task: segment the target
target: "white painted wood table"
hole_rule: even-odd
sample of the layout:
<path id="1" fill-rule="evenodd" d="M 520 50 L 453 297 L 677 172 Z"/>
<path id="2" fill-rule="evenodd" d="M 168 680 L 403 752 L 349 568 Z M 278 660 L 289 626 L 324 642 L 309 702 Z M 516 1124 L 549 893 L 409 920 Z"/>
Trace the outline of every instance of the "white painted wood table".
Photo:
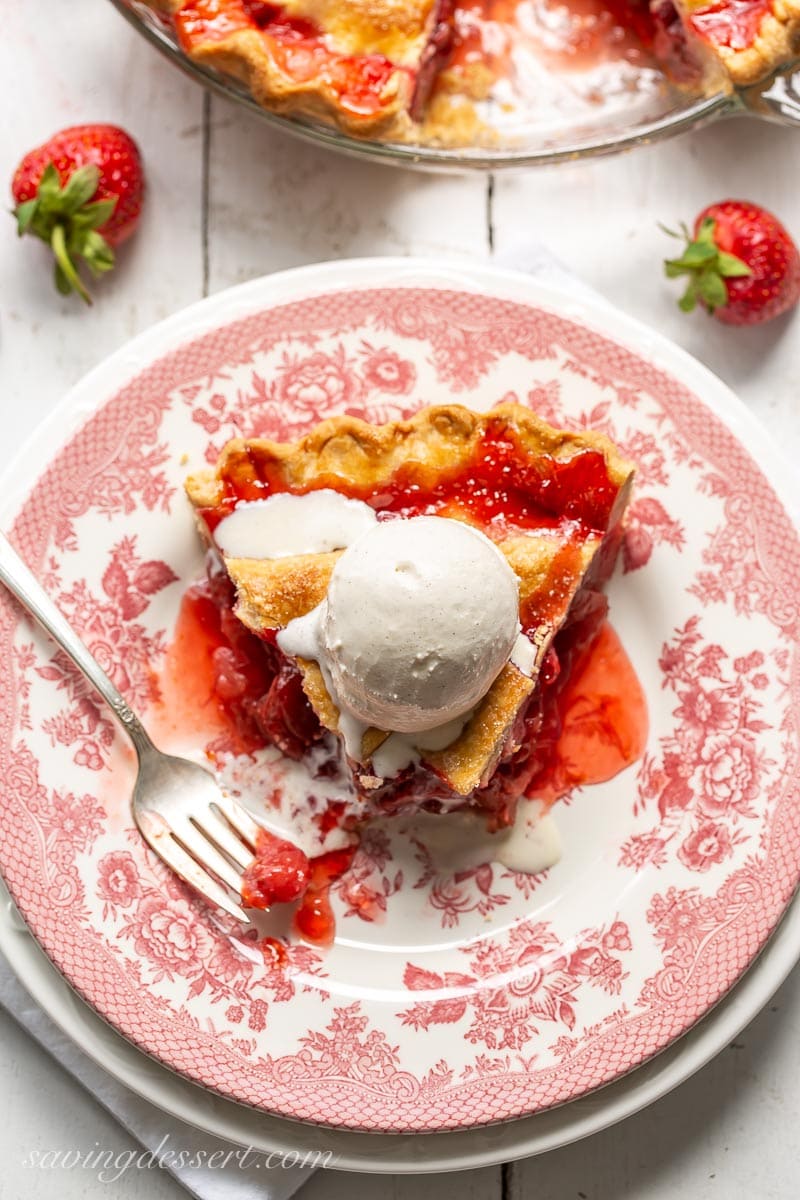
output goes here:
<path id="1" fill-rule="evenodd" d="M 0 178 L 9 178 L 20 154 L 63 125 L 97 119 L 121 123 L 137 138 L 145 155 L 150 192 L 142 227 L 90 310 L 53 292 L 43 249 L 15 241 L 10 217 L 0 234 L 1 288 L 2 449 L 6 457 L 83 373 L 138 331 L 202 296 L 264 273 L 319 260 L 374 254 L 435 254 L 486 260 L 527 236 L 545 243 L 573 270 L 614 302 L 665 333 L 717 371 L 770 427 L 789 453 L 800 457 L 800 315 L 759 330 L 731 331 L 697 314 L 690 320 L 679 313 L 658 265 L 668 247 L 656 223 L 690 217 L 707 202 L 732 194 L 772 207 L 800 235 L 797 165 L 800 135 L 743 118 L 622 157 L 494 178 L 429 176 L 354 162 L 281 136 L 222 100 L 210 98 L 146 45 L 103 0 L 35 0 L 5 7 L 1 51 L 5 119 L 0 137 Z M 740 1039 L 692 1080 L 643 1113 L 580 1144 L 522 1164 L 455 1175 L 403 1178 L 320 1173 L 303 1187 L 303 1200 L 384 1196 L 470 1200 L 604 1200 L 610 1198 L 714 1200 L 736 1194 L 767 1200 L 796 1197 L 800 1178 L 800 973 L 796 972 Z M 101 1195 L 104 1185 L 85 1172 L 63 1170 L 34 1178 L 22 1165 L 28 1151 L 53 1147 L 131 1147 L 126 1134 L 6 1017 L 0 1014 L 0 1077 L 4 1099 L 0 1138 L 0 1200 L 55 1194 L 64 1200 Z M 165 1200 L 186 1194 L 161 1171 L 129 1171 L 114 1185 L 117 1196 Z"/>

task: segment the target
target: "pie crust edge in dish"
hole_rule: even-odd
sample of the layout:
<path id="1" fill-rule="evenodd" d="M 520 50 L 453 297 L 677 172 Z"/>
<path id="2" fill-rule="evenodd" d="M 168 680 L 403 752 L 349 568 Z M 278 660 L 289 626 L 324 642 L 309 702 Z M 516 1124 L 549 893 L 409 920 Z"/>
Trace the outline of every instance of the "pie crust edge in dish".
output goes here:
<path id="1" fill-rule="evenodd" d="M 386 135 L 400 140 L 413 127 L 407 111 L 413 99 L 410 75 L 394 63 L 379 93 L 380 104 L 374 112 L 350 110 L 344 106 L 332 85 L 318 75 L 299 81 L 281 71 L 269 52 L 261 31 L 252 27 L 229 30 L 227 34 L 183 47 L 183 53 L 199 65 L 213 68 L 244 82 L 259 105 L 283 115 L 298 115 L 335 123 L 343 132 L 360 139 Z M 185 0 L 144 0 L 148 7 L 174 21 L 185 5 Z"/>

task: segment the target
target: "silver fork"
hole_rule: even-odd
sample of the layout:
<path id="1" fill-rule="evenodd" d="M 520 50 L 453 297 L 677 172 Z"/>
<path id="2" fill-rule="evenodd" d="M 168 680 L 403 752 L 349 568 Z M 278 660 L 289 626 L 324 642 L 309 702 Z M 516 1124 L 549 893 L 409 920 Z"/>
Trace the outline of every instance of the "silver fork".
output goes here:
<path id="1" fill-rule="evenodd" d="M 147 843 L 174 872 L 208 901 L 244 923 L 251 923 L 239 901 L 242 871 L 252 862 L 259 825 L 241 805 L 223 793 L 209 771 L 191 761 L 163 753 L 155 747 L 140 720 L 5 537 L 0 532 L 0 580 L 59 645 L 111 709 L 133 743 L 138 757 L 138 772 L 131 803 L 134 820 Z"/>

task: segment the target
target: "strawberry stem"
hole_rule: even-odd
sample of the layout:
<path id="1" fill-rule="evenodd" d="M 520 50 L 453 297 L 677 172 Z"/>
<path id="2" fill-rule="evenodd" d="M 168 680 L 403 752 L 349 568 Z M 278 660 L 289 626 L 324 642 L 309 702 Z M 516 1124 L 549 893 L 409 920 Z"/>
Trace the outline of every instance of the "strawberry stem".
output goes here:
<path id="1" fill-rule="evenodd" d="M 664 260 L 664 270 L 667 278 L 688 276 L 688 285 L 678 303 L 683 312 L 692 311 L 698 302 L 711 313 L 727 304 L 729 296 L 726 280 L 748 276 L 753 273 L 743 260 L 721 249 L 715 240 L 716 222 L 708 216 L 702 222 L 694 239 L 690 236 L 686 226 L 681 226 L 686 243 L 682 255 L 678 258 Z M 674 235 L 662 226 L 665 232 Z"/>
<path id="2" fill-rule="evenodd" d="M 72 290 L 78 293 L 88 305 L 92 305 L 92 300 L 81 279 L 69 254 L 67 246 L 64 224 L 56 221 L 51 232 L 50 243 L 56 262 L 56 283 L 58 290 L 67 293 Z"/>
<path id="3" fill-rule="evenodd" d="M 65 295 L 75 292 L 88 304 L 92 304 L 89 294 L 78 272 L 77 263 L 85 265 L 94 277 L 111 270 L 114 264 L 114 252 L 101 232 L 116 209 L 117 197 L 94 200 L 100 180 L 100 169 L 94 164 L 86 164 L 73 170 L 62 186 L 55 164 L 51 162 L 44 168 L 34 197 L 18 205 L 14 211 L 19 234 L 32 234 L 49 244 L 55 257 L 55 283 L 59 292 Z"/>

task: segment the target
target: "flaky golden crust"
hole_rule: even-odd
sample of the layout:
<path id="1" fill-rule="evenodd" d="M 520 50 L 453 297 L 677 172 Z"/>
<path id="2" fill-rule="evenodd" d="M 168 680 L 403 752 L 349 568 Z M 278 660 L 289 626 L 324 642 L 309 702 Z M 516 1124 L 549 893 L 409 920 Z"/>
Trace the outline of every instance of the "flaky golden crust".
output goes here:
<path id="1" fill-rule="evenodd" d="M 195 507 L 212 507 L 221 501 L 224 491 L 223 476 L 230 475 L 246 483 L 270 475 L 287 489 L 300 491 L 325 486 L 356 492 L 380 488 L 410 463 L 414 464 L 415 478 L 421 487 L 432 486 L 443 476 L 471 463 L 488 426 L 504 425 L 519 443 L 523 453 L 564 461 L 587 449 L 603 454 L 611 483 L 622 489 L 633 474 L 633 464 L 623 458 L 608 437 L 595 431 L 573 432 L 552 427 L 525 406 L 503 402 L 484 414 L 453 403 L 420 409 L 412 418 L 376 426 L 352 416 L 336 416 L 325 420 L 296 442 L 280 443 L 265 439 L 231 439 L 222 451 L 216 467 L 188 477 L 185 490 Z"/>
<path id="2" fill-rule="evenodd" d="M 327 419 L 295 443 L 234 439 L 223 450 L 216 469 L 188 477 L 186 490 L 196 509 L 213 508 L 225 495 L 224 477 L 230 473 L 244 483 L 265 474 L 282 487 L 300 491 L 327 485 L 351 495 L 386 485 L 410 462 L 423 486 L 435 484 L 442 476 L 470 463 L 490 421 L 513 433 L 523 455 L 535 459 L 545 455 L 563 462 L 588 449 L 602 453 L 610 481 L 620 490 L 608 523 L 609 531 L 619 524 L 629 496 L 634 468 L 604 435 L 591 431 L 576 433 L 552 428 L 529 409 L 504 403 L 484 415 L 454 404 L 424 409 L 408 420 L 375 426 L 348 415 Z M 589 579 L 605 542 L 601 534 L 587 536 L 582 542 L 565 544 L 558 531 L 518 533 L 493 538 L 519 579 L 521 612 L 539 616 L 536 640 L 539 654 L 532 679 L 507 664 L 458 738 L 442 752 L 426 752 L 422 760 L 459 795 L 468 796 L 491 776 L 519 712 L 535 689 L 538 666 L 567 616 L 577 591 Z M 237 616 L 256 634 L 282 627 L 316 607 L 324 598 L 339 552 L 270 559 L 226 559 L 226 567 L 237 591 Z M 317 663 L 299 659 L 304 690 L 322 725 L 336 733 L 340 715 L 326 688 Z M 362 740 L 361 760 L 365 767 L 388 733 L 370 728 Z M 471 516 L 454 506 L 446 511 L 449 516 L 470 522 Z"/>
<path id="3" fill-rule="evenodd" d="M 502 670 L 458 738 L 442 751 L 425 753 L 422 760 L 443 779 L 454 792 L 465 797 L 487 782 L 493 773 L 518 714 L 535 689 L 535 682 L 509 663 Z"/>
<path id="4" fill-rule="evenodd" d="M 237 615 L 252 630 L 259 633 L 265 630 L 285 627 L 290 621 L 311 611 L 324 599 L 332 571 L 341 551 L 295 556 L 276 559 L 226 559 L 225 564 L 230 577 L 237 589 Z"/>

